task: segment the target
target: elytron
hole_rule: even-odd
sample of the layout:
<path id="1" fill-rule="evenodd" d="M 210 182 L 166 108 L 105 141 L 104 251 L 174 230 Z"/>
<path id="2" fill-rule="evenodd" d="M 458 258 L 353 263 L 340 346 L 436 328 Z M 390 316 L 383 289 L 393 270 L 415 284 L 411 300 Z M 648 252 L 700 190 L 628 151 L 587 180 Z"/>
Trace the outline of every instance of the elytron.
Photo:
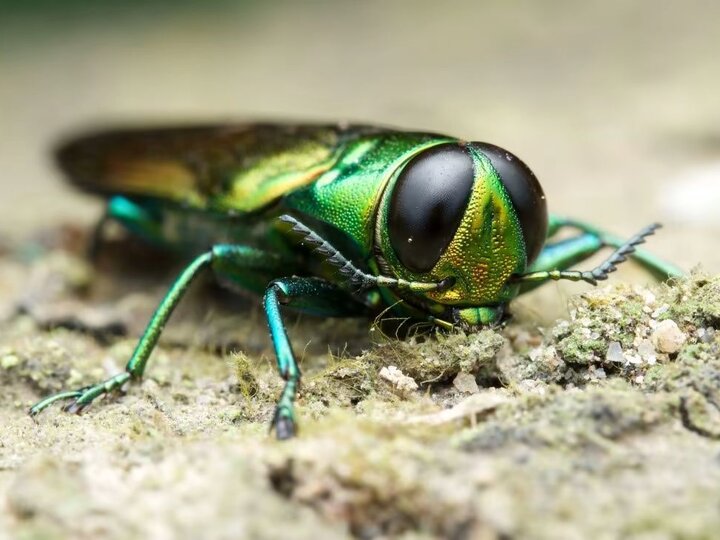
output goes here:
<path id="1" fill-rule="evenodd" d="M 597 284 L 630 255 L 660 279 L 682 274 L 677 268 L 635 247 L 660 226 L 653 224 L 624 240 L 586 223 L 548 214 L 543 190 L 532 171 L 516 156 L 492 144 L 465 141 L 437 134 L 408 132 L 358 125 L 247 124 L 110 130 L 78 137 L 59 147 L 57 158 L 61 169 L 77 187 L 108 197 L 106 216 L 149 243 L 186 254 L 189 261 L 156 309 L 123 372 L 97 384 L 47 397 L 30 408 L 34 416 L 57 400 L 69 400 L 65 410 L 79 413 L 98 397 L 142 377 L 150 355 L 168 319 L 194 278 L 207 269 L 221 282 L 261 294 L 283 386 L 272 424 L 278 438 L 292 437 L 296 431 L 294 404 L 301 375 L 280 313 L 281 305 L 319 316 L 374 316 L 382 312 L 447 328 L 460 327 L 467 329 L 499 323 L 511 299 L 547 281 L 564 279 Z M 604 248 L 614 250 L 603 263 L 587 272 L 569 269 Z M 552 238 L 565 227 L 577 231 L 560 241 Z"/>

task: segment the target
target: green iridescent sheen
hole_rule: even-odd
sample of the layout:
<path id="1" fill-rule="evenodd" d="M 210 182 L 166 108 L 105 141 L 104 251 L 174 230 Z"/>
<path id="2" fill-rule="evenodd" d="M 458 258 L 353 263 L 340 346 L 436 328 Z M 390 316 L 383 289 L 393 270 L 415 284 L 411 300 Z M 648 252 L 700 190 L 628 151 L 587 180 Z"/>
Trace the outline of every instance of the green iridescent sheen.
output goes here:
<path id="1" fill-rule="evenodd" d="M 148 242 L 185 254 L 189 261 L 156 310 L 123 372 L 94 386 L 53 395 L 37 403 L 30 411 L 33 416 L 58 400 L 71 400 L 66 409 L 78 413 L 96 398 L 142 376 L 151 353 L 174 308 L 197 275 L 209 269 L 220 282 L 261 294 L 281 377 L 286 381 L 272 423 L 279 438 L 292 437 L 296 431 L 294 406 L 300 373 L 281 315 L 281 305 L 320 316 L 376 316 L 381 313 L 434 324 L 444 328 L 471 328 L 499 323 L 506 306 L 515 296 L 549 280 L 564 279 L 596 283 L 629 255 L 660 277 L 681 275 L 680 269 L 634 247 L 657 228 L 654 224 L 626 241 L 582 222 L 550 216 L 547 237 L 568 226 L 579 234 L 556 242 L 548 241 L 534 263 L 527 262 L 526 230 L 506 182 L 496 170 L 482 143 L 468 143 L 442 135 L 396 131 L 369 126 L 253 124 L 175 128 L 113 130 L 74 139 L 58 150 L 58 161 L 70 180 L 80 188 L 109 196 L 107 215 L 97 229 L 100 238 L 104 221 L 114 220 Z M 469 199 L 451 239 L 429 272 L 415 272 L 404 266 L 391 244 L 389 217 L 393 191 L 400 174 L 414 157 L 448 143 L 472 156 L 472 185 Z M 567 269 L 608 246 L 615 250 L 602 265 L 584 272 Z M 535 231 L 545 238 L 545 219 Z"/>

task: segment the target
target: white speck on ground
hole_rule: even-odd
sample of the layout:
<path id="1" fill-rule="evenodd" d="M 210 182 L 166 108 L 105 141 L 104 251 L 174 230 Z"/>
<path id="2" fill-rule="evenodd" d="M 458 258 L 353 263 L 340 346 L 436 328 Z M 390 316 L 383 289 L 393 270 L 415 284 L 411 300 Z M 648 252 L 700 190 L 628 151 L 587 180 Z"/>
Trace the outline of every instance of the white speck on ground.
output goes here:
<path id="1" fill-rule="evenodd" d="M 418 383 L 412 378 L 402 373 L 402 371 L 395 366 L 382 367 L 379 373 L 379 377 L 391 384 L 393 388 L 397 390 L 400 395 L 406 395 L 418 389 Z"/>

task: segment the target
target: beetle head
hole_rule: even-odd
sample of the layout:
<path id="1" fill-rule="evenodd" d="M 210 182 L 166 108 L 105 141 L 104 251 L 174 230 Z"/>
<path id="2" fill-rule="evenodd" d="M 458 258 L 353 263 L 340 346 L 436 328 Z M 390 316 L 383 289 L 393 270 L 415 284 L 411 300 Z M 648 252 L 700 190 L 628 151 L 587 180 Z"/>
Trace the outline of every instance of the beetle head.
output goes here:
<path id="1" fill-rule="evenodd" d="M 442 143 L 419 151 L 394 172 L 382 197 L 376 221 L 376 248 L 382 260 L 383 270 L 408 281 L 435 282 L 451 278 L 452 286 L 422 294 L 419 304 L 452 307 L 455 319 L 470 325 L 485 323 L 493 310 L 517 295 L 517 286 L 507 283 L 511 275 L 524 272 L 541 250 L 546 236 L 548 219 L 544 194 L 535 176 L 525 164 L 514 155 L 496 146 L 485 143 L 458 143 Z M 485 307 L 491 308 L 487 313 L 476 310 Z"/>

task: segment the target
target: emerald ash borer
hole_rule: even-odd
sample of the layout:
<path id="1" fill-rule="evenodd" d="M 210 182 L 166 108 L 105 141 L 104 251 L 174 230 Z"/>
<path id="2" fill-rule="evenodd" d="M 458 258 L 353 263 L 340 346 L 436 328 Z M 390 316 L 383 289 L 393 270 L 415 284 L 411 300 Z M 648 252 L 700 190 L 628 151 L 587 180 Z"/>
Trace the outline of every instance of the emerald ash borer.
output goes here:
<path id="1" fill-rule="evenodd" d="M 584 281 L 595 285 L 629 255 L 661 279 L 682 274 L 676 267 L 634 247 L 660 227 L 654 223 L 625 240 L 586 223 L 548 214 L 544 193 L 534 174 L 518 157 L 495 145 L 428 133 L 408 132 L 358 125 L 252 124 L 110 130 L 75 138 L 57 149 L 57 163 L 76 187 L 107 196 L 107 219 L 115 220 L 133 234 L 157 246 L 185 253 L 189 261 L 156 309 L 123 372 L 97 384 L 47 397 L 30 409 L 33 416 L 58 400 L 70 400 L 64 409 L 78 414 L 98 397 L 142 377 L 150 355 L 169 317 L 195 277 L 208 270 L 221 281 L 260 294 L 281 375 L 285 382 L 272 422 L 277 437 L 288 438 L 296 433 L 294 403 L 301 375 L 283 322 L 281 305 L 321 317 L 374 316 L 382 312 L 443 327 L 470 329 L 499 322 L 510 299 L 550 280 Z M 605 247 L 614 250 L 603 263 L 587 272 L 569 269 Z M 576 232 L 553 242 L 557 231 L 567 228 Z"/>

